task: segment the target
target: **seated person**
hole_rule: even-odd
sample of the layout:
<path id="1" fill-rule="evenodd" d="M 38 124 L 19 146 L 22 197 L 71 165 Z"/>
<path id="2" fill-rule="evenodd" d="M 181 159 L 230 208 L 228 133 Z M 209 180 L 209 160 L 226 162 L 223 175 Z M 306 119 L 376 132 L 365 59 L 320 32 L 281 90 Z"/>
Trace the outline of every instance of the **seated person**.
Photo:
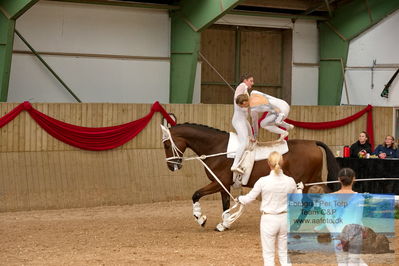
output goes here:
<path id="1" fill-rule="evenodd" d="M 398 155 L 396 147 L 394 141 L 394 137 L 390 135 L 387 135 L 383 144 L 378 145 L 373 154 L 378 156 L 378 157 L 382 159 L 387 158 L 398 158 Z"/>
<path id="2" fill-rule="evenodd" d="M 369 136 L 367 132 L 363 131 L 359 134 L 359 136 L 358 141 L 352 144 L 350 148 L 350 157 L 352 158 L 356 158 L 360 157 L 359 154 L 360 153 L 366 154 L 367 153 L 371 154 L 372 152 L 371 144 L 369 142 Z"/>

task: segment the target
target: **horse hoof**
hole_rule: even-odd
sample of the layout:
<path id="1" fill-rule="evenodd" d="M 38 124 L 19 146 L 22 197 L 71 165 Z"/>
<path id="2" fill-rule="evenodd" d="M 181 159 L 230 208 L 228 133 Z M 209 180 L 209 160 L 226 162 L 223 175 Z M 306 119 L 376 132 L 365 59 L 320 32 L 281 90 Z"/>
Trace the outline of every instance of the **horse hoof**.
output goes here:
<path id="1" fill-rule="evenodd" d="M 204 215 L 201 216 L 201 217 L 197 219 L 198 224 L 202 226 L 203 227 L 205 226 L 207 219 L 208 218 Z"/>
<path id="2" fill-rule="evenodd" d="M 216 226 L 215 231 L 222 232 L 228 229 L 227 227 L 226 229 L 225 225 L 224 227 L 222 223 L 220 223 Z"/>
<path id="3" fill-rule="evenodd" d="M 201 227 L 205 227 L 207 220 L 206 218 L 205 220 L 201 225 Z"/>

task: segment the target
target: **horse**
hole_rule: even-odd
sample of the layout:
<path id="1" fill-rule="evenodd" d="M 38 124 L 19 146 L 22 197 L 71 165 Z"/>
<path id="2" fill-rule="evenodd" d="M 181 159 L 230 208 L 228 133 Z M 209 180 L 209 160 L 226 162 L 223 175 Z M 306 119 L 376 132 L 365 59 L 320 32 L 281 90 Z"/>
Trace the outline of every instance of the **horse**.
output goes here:
<path id="1" fill-rule="evenodd" d="M 229 133 L 209 126 L 191 123 L 185 123 L 173 126 L 168 129 L 163 128 L 163 142 L 166 158 L 175 158 L 172 160 L 167 160 L 167 167 L 172 171 L 176 171 L 182 168 L 183 154 L 188 147 L 190 149 L 199 156 L 217 154 L 226 152 L 229 139 Z M 321 182 L 321 176 L 323 165 L 323 152 L 319 147 L 325 150 L 328 171 L 327 180 L 330 181 L 337 180 L 337 175 L 339 167 L 332 152 L 327 145 L 319 141 L 294 139 L 287 141 L 289 151 L 283 155 L 283 159 L 284 163 L 282 167 L 284 173 L 294 178 L 296 183 L 303 182 L 303 184 L 317 182 Z M 204 196 L 220 192 L 224 212 L 230 208 L 230 196 L 215 179 L 209 171 L 205 168 L 206 175 L 211 182 L 207 185 L 194 192 L 192 197 L 193 205 L 193 213 L 196 220 L 201 226 L 205 226 L 206 218 L 202 213 L 199 201 Z M 203 158 L 203 162 L 208 166 L 230 193 L 230 189 L 233 184 L 233 174 L 230 169 L 234 160 L 227 157 L 224 153 L 223 155 Z M 254 163 L 252 172 L 246 186 L 244 187 L 253 187 L 256 181 L 262 176 L 266 176 L 271 172 L 266 160 L 261 160 Z M 334 186 L 328 187 L 324 185 L 324 190 L 328 193 Z M 308 188 L 306 186 L 303 193 L 307 192 Z M 217 230 L 222 231 L 218 227 Z"/>

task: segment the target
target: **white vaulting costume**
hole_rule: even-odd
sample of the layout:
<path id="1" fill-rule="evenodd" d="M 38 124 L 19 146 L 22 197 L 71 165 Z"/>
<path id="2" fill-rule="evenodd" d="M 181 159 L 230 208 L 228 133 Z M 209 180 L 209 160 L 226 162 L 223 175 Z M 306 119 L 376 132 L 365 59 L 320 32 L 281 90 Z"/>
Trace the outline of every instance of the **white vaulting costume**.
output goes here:
<path id="1" fill-rule="evenodd" d="M 281 99 L 276 98 L 267 94 L 254 90 L 252 90 L 250 98 L 250 107 L 252 123 L 255 139 L 258 134 L 258 121 L 260 113 L 268 112 L 265 118 L 261 121 L 260 126 L 265 129 L 271 132 L 281 135 L 280 139 L 285 138 L 288 134 L 288 132 L 278 127 L 278 126 L 282 126 L 288 130 L 292 129 L 294 126 L 283 121 L 287 118 L 290 110 L 288 103 Z"/>
<path id="2" fill-rule="evenodd" d="M 247 195 L 238 197 L 238 201 L 244 205 L 255 200 L 258 195 L 262 194 L 262 200 L 260 209 L 262 213 L 260 225 L 261 240 L 263 252 L 264 265 L 274 265 L 275 249 L 275 240 L 278 239 L 278 252 L 279 260 L 281 265 L 292 265 L 288 263 L 287 248 L 287 200 L 288 196 L 287 193 L 297 193 L 297 186 L 293 178 L 284 175 L 282 171 L 277 174 L 273 169 L 268 176 L 261 177 L 255 184 L 252 190 Z"/>
<path id="3" fill-rule="evenodd" d="M 248 108 L 242 108 L 238 105 L 237 105 L 235 101 L 238 95 L 243 94 L 248 94 L 248 87 L 245 83 L 241 83 L 235 90 L 234 99 L 234 112 L 232 120 L 232 124 L 236 131 L 239 143 L 239 145 L 235 153 L 234 163 L 231 168 L 232 171 L 237 171 L 238 166 L 241 158 L 245 150 L 249 143 L 249 139 L 252 134 L 252 130 L 250 125 L 248 121 Z"/>

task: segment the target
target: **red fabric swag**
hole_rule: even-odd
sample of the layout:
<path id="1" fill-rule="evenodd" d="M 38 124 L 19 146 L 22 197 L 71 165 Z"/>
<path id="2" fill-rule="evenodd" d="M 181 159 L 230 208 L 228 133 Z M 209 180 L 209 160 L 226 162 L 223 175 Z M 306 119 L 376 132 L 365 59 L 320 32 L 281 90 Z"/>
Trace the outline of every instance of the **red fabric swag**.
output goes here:
<path id="1" fill-rule="evenodd" d="M 171 125 L 175 125 L 175 122 L 158 102 L 156 102 L 152 105 L 151 110 L 145 117 L 139 119 L 125 124 L 108 127 L 83 127 L 70 124 L 57 120 L 48 116 L 33 108 L 29 102 L 24 102 L 11 111 L 0 119 L 0 127 L 4 126 L 18 115 L 22 110 L 26 110 L 30 115 L 46 132 L 59 140 L 71 145 L 82 149 L 96 151 L 112 149 L 120 146 L 129 141 L 142 131 L 150 121 L 155 112 L 160 112 Z"/>
<path id="2" fill-rule="evenodd" d="M 22 103 L 20 104 L 8 113 L 2 117 L 0 119 L 0 128 L 1 128 L 7 124 L 11 121 L 17 116 L 24 110 L 24 103 Z"/>
<path id="3" fill-rule="evenodd" d="M 24 102 L 19 105 L 2 117 L 0 119 L 0 128 L 6 125 L 23 111 L 27 111 L 34 120 L 48 133 L 59 140 L 81 149 L 97 151 L 112 149 L 120 146 L 129 141 L 142 131 L 147 125 L 152 118 L 155 112 L 160 112 L 163 116 L 171 125 L 175 125 L 175 122 L 157 101 L 153 104 L 149 113 L 144 117 L 134 121 L 120 125 L 108 127 L 83 127 L 70 124 L 61 121 L 50 117 L 33 108 L 29 102 Z M 309 129 L 320 130 L 334 128 L 342 126 L 354 121 L 367 112 L 367 124 L 366 129 L 370 137 L 370 143 L 374 147 L 374 139 L 372 115 L 372 106 L 368 105 L 366 108 L 353 115 L 343 119 L 326 122 L 302 122 L 286 119 L 287 122 L 292 124 L 297 127 Z M 264 113 L 259 122 L 268 114 Z"/>
<path id="4" fill-rule="evenodd" d="M 359 118 L 367 112 L 367 121 L 366 130 L 368 133 L 370 138 L 369 140 L 374 150 L 374 136 L 373 129 L 372 110 L 373 106 L 369 105 L 367 107 L 360 111 L 348 117 L 339 120 L 323 122 L 302 122 L 286 119 L 285 121 L 297 127 L 301 128 L 317 130 L 322 130 L 334 128 L 343 126 L 350 123 Z M 259 120 L 259 124 L 262 119 L 264 119 L 267 113 L 264 113 Z"/>

